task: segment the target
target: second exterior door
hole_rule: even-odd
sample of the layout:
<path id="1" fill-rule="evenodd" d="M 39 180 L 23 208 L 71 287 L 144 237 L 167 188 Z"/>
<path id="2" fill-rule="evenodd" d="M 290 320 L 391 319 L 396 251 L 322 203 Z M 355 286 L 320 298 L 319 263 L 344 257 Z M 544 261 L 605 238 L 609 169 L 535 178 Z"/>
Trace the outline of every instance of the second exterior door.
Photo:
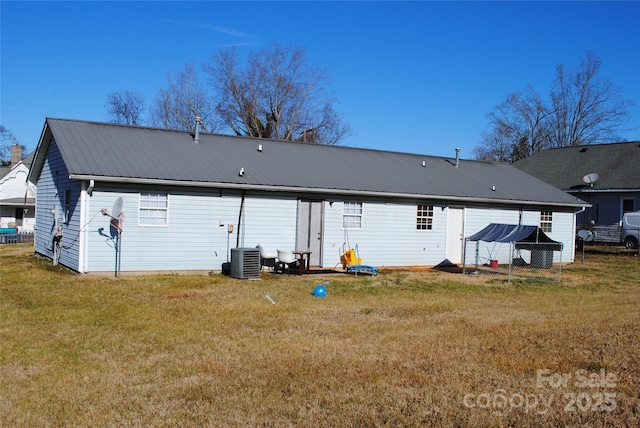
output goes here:
<path id="1" fill-rule="evenodd" d="M 462 263 L 462 255 L 464 236 L 463 237 L 464 229 L 464 208 L 453 207 L 449 207 L 447 214 L 446 258 L 452 263 L 457 264 Z"/>

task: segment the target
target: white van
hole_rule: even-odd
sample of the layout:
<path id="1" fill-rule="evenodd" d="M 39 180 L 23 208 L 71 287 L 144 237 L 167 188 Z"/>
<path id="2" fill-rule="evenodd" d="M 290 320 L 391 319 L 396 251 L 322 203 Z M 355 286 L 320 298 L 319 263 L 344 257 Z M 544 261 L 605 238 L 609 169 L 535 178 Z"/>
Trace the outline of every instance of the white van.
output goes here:
<path id="1" fill-rule="evenodd" d="M 625 247 L 629 249 L 638 249 L 639 244 L 640 240 L 640 211 L 635 212 L 625 213 L 623 216 L 621 234 L 621 242 L 624 243 Z"/>

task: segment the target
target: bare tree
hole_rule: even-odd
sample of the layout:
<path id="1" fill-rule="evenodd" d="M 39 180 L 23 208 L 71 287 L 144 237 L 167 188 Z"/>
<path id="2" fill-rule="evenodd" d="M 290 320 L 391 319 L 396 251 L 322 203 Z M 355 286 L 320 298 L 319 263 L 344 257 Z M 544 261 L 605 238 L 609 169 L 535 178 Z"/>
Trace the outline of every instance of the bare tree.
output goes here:
<path id="1" fill-rule="evenodd" d="M 211 63 L 205 65 L 204 69 L 209 74 L 211 83 L 217 92 L 218 101 L 216 110 L 224 125 L 237 135 L 297 141 L 304 141 L 322 144 L 335 144 L 350 133 L 350 127 L 343 122 L 333 108 L 334 99 L 323 90 L 328 78 L 324 71 L 306 61 L 304 49 L 297 47 L 283 48 L 276 44 L 271 48 L 250 54 L 246 67 L 240 67 L 236 49 L 222 50 L 215 54 Z"/>
<path id="2" fill-rule="evenodd" d="M 565 70 L 564 65 L 558 65 L 556 69 L 556 76 L 551 93 L 552 109 L 554 113 L 550 127 L 552 146 L 557 147 L 576 146 L 618 139 L 617 134 L 629 119 L 628 108 L 632 106 L 632 102 L 623 98 L 621 88 L 615 86 L 607 79 L 601 79 L 597 77 L 602 61 L 591 52 L 587 51 L 577 70 Z"/>
<path id="3" fill-rule="evenodd" d="M 490 115 L 492 131 L 483 135 L 483 144 L 489 153 L 493 152 L 492 158 L 497 161 L 512 162 L 524 158 L 548 146 L 549 138 L 548 119 L 551 114 L 539 95 L 529 86 L 526 92 L 510 94 L 503 103 L 498 106 Z"/>
<path id="4" fill-rule="evenodd" d="M 621 96 L 621 89 L 615 87 L 607 80 L 601 80 L 596 77 L 601 63 L 591 52 L 587 52 L 586 59 L 582 60 L 577 71 L 565 71 L 564 66 L 560 65 L 556 68 L 557 73 L 550 96 L 550 102 L 545 102 L 530 85 L 525 92 L 510 94 L 490 115 L 490 131 L 483 134 L 482 142 L 474 151 L 478 159 L 489 159 L 502 162 L 514 162 L 546 148 L 570 146 L 603 142 L 617 138 L 616 134 L 628 119 L 627 109 L 633 104 Z"/>
<path id="5" fill-rule="evenodd" d="M 484 161 L 511 162 L 512 148 L 511 140 L 508 138 L 506 130 L 496 125 L 491 131 L 485 131 L 483 134 L 483 140 L 484 144 L 476 146 L 473 150 L 476 159 Z"/>
<path id="6" fill-rule="evenodd" d="M 157 126 L 169 129 L 183 130 L 187 131 L 194 129 L 196 117 L 200 117 L 208 132 L 213 132 L 217 127 L 214 104 L 208 93 L 207 89 L 201 82 L 193 66 L 187 65 L 174 77 L 169 73 L 167 87 L 158 92 L 151 114 L 152 123 Z"/>
<path id="7" fill-rule="evenodd" d="M 105 106 L 107 112 L 110 116 L 110 120 L 116 123 L 131 125 L 140 125 L 141 115 L 145 108 L 145 101 L 143 96 L 135 92 L 126 90 L 121 92 L 115 92 L 107 94 L 107 100 Z"/>

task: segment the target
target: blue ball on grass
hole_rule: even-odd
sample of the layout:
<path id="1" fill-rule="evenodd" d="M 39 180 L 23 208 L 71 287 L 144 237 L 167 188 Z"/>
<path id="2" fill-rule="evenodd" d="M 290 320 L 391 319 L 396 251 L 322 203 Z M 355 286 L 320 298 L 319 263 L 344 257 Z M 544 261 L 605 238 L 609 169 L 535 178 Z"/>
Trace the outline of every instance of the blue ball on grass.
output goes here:
<path id="1" fill-rule="evenodd" d="M 322 285 L 317 285 L 314 289 L 313 291 L 313 295 L 316 297 L 325 297 L 327 293 L 326 287 Z"/>

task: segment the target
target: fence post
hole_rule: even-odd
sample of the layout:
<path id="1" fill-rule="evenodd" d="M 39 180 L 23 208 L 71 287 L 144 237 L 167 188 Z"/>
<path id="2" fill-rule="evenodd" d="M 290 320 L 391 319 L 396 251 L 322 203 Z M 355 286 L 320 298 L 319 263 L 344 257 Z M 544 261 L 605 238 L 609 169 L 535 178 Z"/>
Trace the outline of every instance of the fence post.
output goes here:
<path id="1" fill-rule="evenodd" d="M 463 275 L 467 274 L 466 273 L 466 238 L 463 242 Z"/>
<path id="2" fill-rule="evenodd" d="M 476 241 L 475 259 L 475 268 L 476 272 L 478 271 L 479 257 L 479 241 Z"/>
<path id="3" fill-rule="evenodd" d="M 560 250 L 560 258 L 559 271 L 559 275 L 558 282 L 561 283 L 562 267 L 562 258 L 564 243 L 561 243 Z"/>
<path id="4" fill-rule="evenodd" d="M 511 242 L 510 245 L 509 261 L 508 276 L 508 283 L 510 283 L 512 267 L 513 256 L 514 252 L 514 242 Z"/>

